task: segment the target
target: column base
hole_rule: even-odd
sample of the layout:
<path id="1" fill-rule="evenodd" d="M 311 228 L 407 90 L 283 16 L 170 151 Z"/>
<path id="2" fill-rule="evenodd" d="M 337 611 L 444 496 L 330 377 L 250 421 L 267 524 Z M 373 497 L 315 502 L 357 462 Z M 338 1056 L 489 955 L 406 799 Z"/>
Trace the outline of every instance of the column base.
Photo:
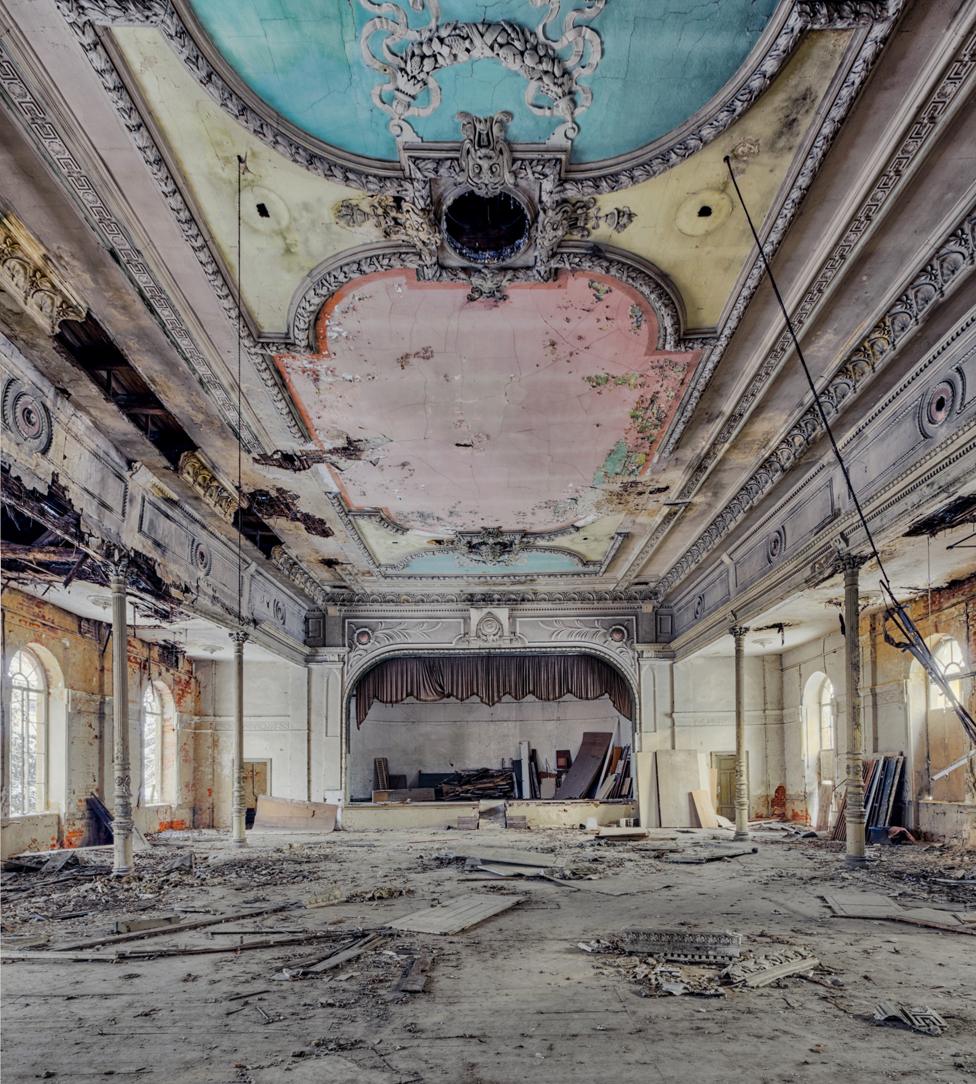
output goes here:
<path id="1" fill-rule="evenodd" d="M 737 830 L 734 834 L 733 840 L 738 841 L 748 841 L 752 838 L 748 830 L 742 831 Z"/>
<path id="2" fill-rule="evenodd" d="M 128 866 L 115 869 L 112 870 L 111 877 L 121 877 L 130 875 L 133 871 L 133 866 Z"/>

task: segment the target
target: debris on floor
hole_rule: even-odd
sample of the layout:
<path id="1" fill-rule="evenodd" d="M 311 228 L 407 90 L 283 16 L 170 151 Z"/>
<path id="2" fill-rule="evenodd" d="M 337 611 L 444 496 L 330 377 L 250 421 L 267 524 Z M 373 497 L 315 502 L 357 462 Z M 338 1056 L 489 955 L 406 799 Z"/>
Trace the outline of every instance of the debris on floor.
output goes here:
<path id="1" fill-rule="evenodd" d="M 812 971 L 819 966 L 819 960 L 804 949 L 796 948 L 786 948 L 781 951 L 760 956 L 745 957 L 728 966 L 722 973 L 723 979 L 731 985 L 755 988 L 766 986 L 786 977 Z"/>
<path id="2" fill-rule="evenodd" d="M 416 932 L 447 935 L 459 933 L 471 928 L 524 902 L 525 896 L 492 897 L 465 896 L 456 898 L 441 906 L 432 906 L 412 913 L 389 923 L 390 928 Z"/>
<path id="3" fill-rule="evenodd" d="M 874 1011 L 874 1021 L 879 1024 L 903 1027 L 932 1036 L 940 1036 L 948 1026 L 946 1022 L 937 1012 L 927 1007 L 910 1007 L 892 1002 L 881 1002 Z"/>

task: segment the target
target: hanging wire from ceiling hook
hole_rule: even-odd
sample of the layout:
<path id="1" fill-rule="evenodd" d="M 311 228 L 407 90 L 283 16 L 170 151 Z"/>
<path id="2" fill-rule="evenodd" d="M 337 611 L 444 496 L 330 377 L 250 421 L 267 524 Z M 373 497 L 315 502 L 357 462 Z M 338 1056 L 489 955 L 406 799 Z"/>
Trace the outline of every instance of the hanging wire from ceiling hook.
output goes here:
<path id="1" fill-rule="evenodd" d="M 916 625 L 896 596 L 850 475 L 849 469 L 831 427 L 822 397 L 817 388 L 799 342 L 794 326 L 735 175 L 730 156 L 726 155 L 724 159 L 735 191 L 745 216 L 810 390 L 818 413 L 871 551 L 879 569 L 879 582 L 885 607 L 883 633 L 886 642 L 913 655 L 943 694 L 958 717 L 971 744 L 976 748 L 976 722 L 957 697 L 940 665 L 933 655 Z M 896 639 L 887 631 L 889 621 L 902 639 Z M 949 768 L 951 770 L 969 761 L 973 752 Z"/>

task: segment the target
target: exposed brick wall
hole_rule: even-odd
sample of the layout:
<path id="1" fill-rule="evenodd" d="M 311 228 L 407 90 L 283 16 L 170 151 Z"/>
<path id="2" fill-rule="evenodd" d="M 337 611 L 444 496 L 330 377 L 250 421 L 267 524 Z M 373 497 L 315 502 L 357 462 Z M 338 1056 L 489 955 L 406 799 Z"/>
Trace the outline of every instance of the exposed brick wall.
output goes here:
<path id="1" fill-rule="evenodd" d="M 61 813 L 53 830 L 50 816 L 42 818 L 44 838 L 30 837 L 39 846 L 78 845 L 85 831 L 85 795 L 95 791 L 111 809 L 112 711 L 112 655 L 108 623 L 82 619 L 45 600 L 9 588 L 2 591 L 4 675 L 12 655 L 21 647 L 41 647 L 39 654 L 52 675 L 50 695 L 50 744 L 67 742 L 66 773 L 58 794 L 48 793 L 52 811 Z M 175 667 L 163 659 L 161 647 L 128 637 L 130 744 L 134 789 L 141 777 L 140 749 L 141 697 L 148 680 L 160 680 L 171 692 L 177 716 L 194 717 L 197 699 L 197 684 L 191 661 L 183 656 Z M 163 738 L 163 778 L 169 780 L 167 804 L 136 809 L 136 821 L 143 831 L 189 826 L 192 805 L 193 755 L 192 731 L 172 726 Z M 12 824 L 10 835 L 24 836 L 25 824 Z M 60 756 L 60 750 L 49 748 L 49 766 L 53 755 Z M 62 811 L 55 806 L 59 798 L 66 802 Z M 5 712 L 10 698 L 5 688 Z"/>

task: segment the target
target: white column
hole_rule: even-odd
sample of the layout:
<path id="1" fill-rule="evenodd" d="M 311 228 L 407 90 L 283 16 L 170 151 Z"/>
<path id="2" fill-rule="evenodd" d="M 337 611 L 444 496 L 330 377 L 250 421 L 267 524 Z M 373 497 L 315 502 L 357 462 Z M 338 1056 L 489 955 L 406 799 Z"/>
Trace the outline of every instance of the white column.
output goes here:
<path id="1" fill-rule="evenodd" d="M 673 660 L 667 657 L 670 653 L 666 647 L 655 645 L 639 646 L 638 668 L 639 700 L 635 742 L 636 794 L 642 827 L 660 827 L 660 814 L 657 788 L 655 755 L 658 750 L 669 750 L 675 748 Z"/>
<path id="2" fill-rule="evenodd" d="M 735 714 L 735 831 L 734 838 L 738 840 L 749 840 L 749 799 L 744 702 L 744 641 L 748 628 L 734 625 L 729 631 L 734 638 L 734 692 Z"/>
<path id="3" fill-rule="evenodd" d="M 234 700 L 232 777 L 231 839 L 236 846 L 246 846 L 245 825 L 244 770 L 244 682 L 243 659 L 244 645 L 249 635 L 241 629 L 230 634 L 234 644 Z"/>
<path id="4" fill-rule="evenodd" d="M 126 588 L 128 562 L 124 559 L 111 566 L 110 583 L 112 606 L 113 686 L 113 767 L 114 789 L 113 833 L 114 847 L 113 874 L 119 876 L 131 873 L 133 866 L 133 831 L 129 735 Z"/>
<path id="5" fill-rule="evenodd" d="M 860 685 L 859 592 L 859 569 L 864 560 L 856 555 L 849 554 L 843 557 L 841 563 L 844 573 L 845 670 L 846 682 L 845 693 L 847 716 L 846 847 L 848 864 L 858 865 L 866 861 L 865 836 L 866 815 L 864 805 L 862 711 Z"/>
<path id="6" fill-rule="evenodd" d="M 343 649 L 320 649 L 309 663 L 309 712 L 312 800 L 343 804 L 343 766 L 345 731 L 343 714 L 344 700 Z"/>

